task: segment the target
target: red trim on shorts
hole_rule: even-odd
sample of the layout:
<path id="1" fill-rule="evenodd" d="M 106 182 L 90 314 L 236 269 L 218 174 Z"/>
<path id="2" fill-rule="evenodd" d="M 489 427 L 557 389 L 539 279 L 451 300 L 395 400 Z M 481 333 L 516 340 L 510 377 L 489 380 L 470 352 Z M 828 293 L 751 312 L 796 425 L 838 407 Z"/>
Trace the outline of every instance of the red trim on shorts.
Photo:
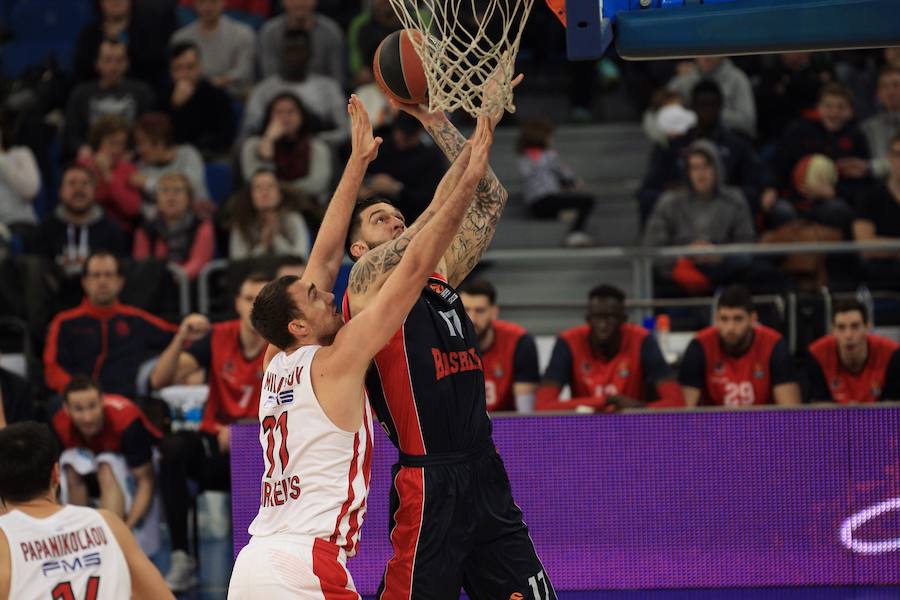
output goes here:
<path id="1" fill-rule="evenodd" d="M 424 510 L 424 468 L 416 468 L 402 467 L 396 477 L 394 483 L 399 499 L 399 506 L 394 515 L 395 524 L 391 532 L 390 537 L 394 554 L 387 564 L 384 580 L 384 588 L 378 600 L 411 600 L 415 563 Z"/>
<path id="2" fill-rule="evenodd" d="M 364 489 L 368 492 L 371 469 L 371 462 L 373 445 L 370 428 L 370 416 L 367 409 L 364 415 L 364 425 L 366 433 L 366 442 L 364 454 L 362 470 L 364 481 Z M 350 528 L 346 537 L 346 542 L 344 548 L 350 556 L 355 555 L 357 541 L 356 537 L 361 526 L 359 516 L 361 511 L 365 509 L 366 504 L 364 502 L 352 512 L 349 520 Z"/>
<path id="3" fill-rule="evenodd" d="M 312 550 L 312 565 L 313 573 L 319 580 L 325 600 L 360 600 L 359 594 L 348 587 L 349 579 L 346 569 L 339 560 L 339 547 L 317 538 L 314 542 Z"/>
<path id="4" fill-rule="evenodd" d="M 359 441 L 359 433 L 357 432 L 354 436 L 353 455 L 349 470 L 348 481 L 348 493 L 336 521 L 335 528 L 329 540 L 333 544 L 336 542 L 340 534 L 340 526 L 350 507 L 355 497 L 355 492 L 353 485 L 358 469 Z"/>

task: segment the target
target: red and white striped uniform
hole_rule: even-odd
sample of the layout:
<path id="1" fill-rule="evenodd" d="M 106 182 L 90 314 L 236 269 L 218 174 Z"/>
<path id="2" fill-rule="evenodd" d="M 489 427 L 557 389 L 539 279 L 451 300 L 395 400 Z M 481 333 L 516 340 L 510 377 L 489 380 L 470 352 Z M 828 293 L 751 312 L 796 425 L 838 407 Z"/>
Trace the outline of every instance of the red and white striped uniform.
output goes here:
<path id="1" fill-rule="evenodd" d="M 365 403 L 363 423 L 356 432 L 341 431 L 325 414 L 313 390 L 310 375 L 312 361 L 320 346 L 305 346 L 290 354 L 280 353 L 273 358 L 264 376 L 259 407 L 260 441 L 264 456 L 259 513 L 249 527 L 251 542 L 239 555 L 233 572 L 229 599 L 265 597 L 269 600 L 281 598 L 358 598 L 344 561 L 356 553 L 360 529 L 366 509 L 372 453 L 371 415 L 367 399 L 360 399 Z M 237 590 L 245 579 L 247 584 L 246 596 Z M 259 586 L 264 581 L 272 582 L 272 587 Z"/>

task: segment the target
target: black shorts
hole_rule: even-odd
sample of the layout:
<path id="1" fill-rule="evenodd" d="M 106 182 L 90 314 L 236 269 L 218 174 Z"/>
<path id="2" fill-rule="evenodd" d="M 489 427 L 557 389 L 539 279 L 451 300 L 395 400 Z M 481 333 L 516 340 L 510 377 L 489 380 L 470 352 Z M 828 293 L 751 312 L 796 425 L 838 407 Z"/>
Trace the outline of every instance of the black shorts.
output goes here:
<path id="1" fill-rule="evenodd" d="M 513 500 L 508 478 L 501 458 L 492 445 L 490 449 L 456 460 L 442 460 L 438 457 L 401 457 L 401 463 L 394 466 L 390 506 L 390 533 L 393 555 L 387 565 L 377 598 L 381 600 L 458 600 L 461 587 L 474 600 L 556 600 L 556 595 L 536 553 L 520 510 Z"/>

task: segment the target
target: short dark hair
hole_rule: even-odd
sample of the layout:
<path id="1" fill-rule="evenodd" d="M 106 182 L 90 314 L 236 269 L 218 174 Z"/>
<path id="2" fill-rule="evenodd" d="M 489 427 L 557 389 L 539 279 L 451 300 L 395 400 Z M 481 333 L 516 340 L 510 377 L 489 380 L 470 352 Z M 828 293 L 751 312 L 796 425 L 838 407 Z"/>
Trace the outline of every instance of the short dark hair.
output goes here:
<path id="1" fill-rule="evenodd" d="M 853 93 L 849 87 L 842 83 L 838 82 L 829 82 L 822 86 L 819 93 L 818 100 L 820 102 L 827 96 L 835 96 L 840 97 L 847 101 L 852 107 L 854 100 Z"/>
<path id="2" fill-rule="evenodd" d="M 900 75 L 900 67 L 895 66 L 890 64 L 884 66 L 880 69 L 878 78 L 880 82 L 881 77 L 885 77 L 893 74 Z"/>
<path id="3" fill-rule="evenodd" d="M 117 275 L 121 276 L 123 275 L 121 262 L 115 254 L 108 250 L 100 249 L 92 252 L 85 261 L 83 272 L 86 276 L 90 262 L 97 258 L 111 258 L 115 260 L 116 266 L 116 271 Z"/>
<path id="4" fill-rule="evenodd" d="M 865 304 L 856 298 L 839 299 L 834 305 L 832 319 L 833 323 L 838 314 L 842 313 L 858 311 L 861 315 L 865 323 L 869 323 L 870 321 L 869 311 Z"/>
<path id="5" fill-rule="evenodd" d="M 96 184 L 96 178 L 92 170 L 85 165 L 75 162 L 68 162 L 63 168 L 60 178 L 60 185 L 68 172 L 73 171 L 81 171 L 87 175 L 93 184 Z"/>
<path id="6" fill-rule="evenodd" d="M 596 299 L 600 300 L 605 299 L 612 299 L 624 304 L 625 302 L 625 295 L 623 291 L 614 286 L 606 284 L 600 284 L 591 289 L 588 295 L 589 301 Z"/>
<path id="7" fill-rule="evenodd" d="M 302 313 L 289 293 L 288 288 L 300 278 L 293 276 L 284 276 L 267 284 L 259 293 L 253 305 L 251 312 L 251 323 L 254 329 L 270 343 L 282 350 L 294 345 L 295 339 L 288 330 L 288 326 L 291 321 L 303 317 Z"/>
<path id="8" fill-rule="evenodd" d="M 126 51 L 126 58 L 128 48 L 127 44 L 122 39 L 113 37 L 104 37 L 97 46 L 95 58 L 99 58 L 101 50 L 104 45 L 115 46 L 122 46 Z"/>
<path id="9" fill-rule="evenodd" d="M 716 305 L 716 309 L 725 308 L 736 308 L 745 310 L 747 313 L 751 313 L 755 310 L 752 296 L 749 290 L 745 287 L 737 284 L 729 285 L 719 296 Z"/>
<path id="10" fill-rule="evenodd" d="M 90 377 L 83 375 L 75 375 L 64 388 L 61 395 L 64 402 L 68 402 L 69 393 L 88 390 L 92 389 L 97 390 L 98 394 L 102 397 L 102 389 L 99 383 Z"/>
<path id="11" fill-rule="evenodd" d="M 465 281 L 458 289 L 459 292 L 475 296 L 486 296 L 491 305 L 496 305 L 497 289 L 487 280 L 483 278 L 475 278 Z"/>
<path id="12" fill-rule="evenodd" d="M 522 153 L 529 149 L 543 149 L 549 147 L 554 130 L 554 125 L 550 120 L 542 118 L 530 118 L 521 123 L 516 144 L 516 149 L 518 153 Z"/>
<path id="13" fill-rule="evenodd" d="M 900 142 L 900 131 L 899 131 L 893 135 L 889 140 L 888 149 L 892 148 L 894 144 Z"/>
<path id="14" fill-rule="evenodd" d="M 721 88 L 717 82 L 711 79 L 703 79 L 694 86 L 691 94 L 692 102 L 700 95 L 707 94 L 707 95 L 716 96 L 721 103 L 723 100 L 723 96 Z"/>
<path id="15" fill-rule="evenodd" d="M 345 250 L 348 256 L 355 262 L 357 260 L 350 252 L 351 245 L 358 239 L 362 225 L 362 212 L 374 205 L 383 203 L 395 206 L 390 200 L 380 196 L 371 196 L 358 200 L 351 215 L 347 238 L 345 242 Z"/>
<path id="16" fill-rule="evenodd" d="M 35 422 L 23 422 L 10 425 L 0 431 L 0 500 L 8 502 L 26 502 L 39 497 L 49 490 L 51 474 L 59 456 L 59 446 L 47 424 Z"/>
<path id="17" fill-rule="evenodd" d="M 131 126 L 128 120 L 119 115 L 106 115 L 99 118 L 90 128 L 88 136 L 88 141 L 91 148 L 95 151 L 99 149 L 104 139 L 110 136 L 120 132 L 130 133 Z"/>
<path id="18" fill-rule="evenodd" d="M 184 54 L 192 50 L 197 53 L 198 59 L 201 55 L 200 48 L 194 42 L 188 41 L 179 41 L 181 42 L 176 42 L 170 45 L 168 49 L 168 59 L 170 63 L 179 58 Z"/>
<path id="19" fill-rule="evenodd" d="M 174 135 L 174 130 L 172 121 L 168 114 L 161 112 L 150 112 L 142 115 L 138 118 L 134 126 L 135 133 L 139 131 L 149 138 L 151 142 L 159 143 L 166 147 L 170 147 L 175 144 Z"/>
<path id="20" fill-rule="evenodd" d="M 242 285 L 246 283 L 268 283 L 272 281 L 272 277 L 266 273 L 262 271 L 255 271 L 248 274 L 242 279 L 241 284 Z"/>

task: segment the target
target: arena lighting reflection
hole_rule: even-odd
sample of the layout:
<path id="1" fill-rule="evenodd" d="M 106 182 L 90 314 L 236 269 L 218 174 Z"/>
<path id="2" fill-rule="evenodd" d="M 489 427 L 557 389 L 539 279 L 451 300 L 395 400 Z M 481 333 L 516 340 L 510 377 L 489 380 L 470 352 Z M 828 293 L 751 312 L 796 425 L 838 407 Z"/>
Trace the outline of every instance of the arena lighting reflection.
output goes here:
<path id="1" fill-rule="evenodd" d="M 878 517 L 896 510 L 900 510 L 900 497 L 881 502 L 855 514 L 843 522 L 840 531 L 840 539 L 844 546 L 854 552 L 871 555 L 887 553 L 900 550 L 900 538 L 878 541 L 866 541 L 854 538 L 854 531 L 861 526 Z"/>

